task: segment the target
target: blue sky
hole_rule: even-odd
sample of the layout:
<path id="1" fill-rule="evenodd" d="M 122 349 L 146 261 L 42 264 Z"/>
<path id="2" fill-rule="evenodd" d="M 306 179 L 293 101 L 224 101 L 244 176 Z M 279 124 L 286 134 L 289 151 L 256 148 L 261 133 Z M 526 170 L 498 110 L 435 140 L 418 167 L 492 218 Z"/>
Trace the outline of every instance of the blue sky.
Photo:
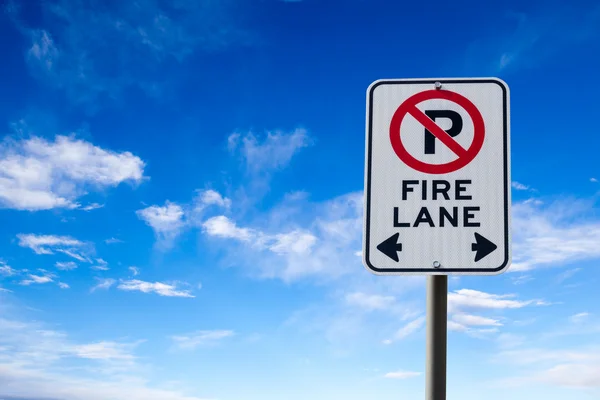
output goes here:
<path id="1" fill-rule="evenodd" d="M 393 4 L 379 1 L 142 0 L 134 2 L 68 1 L 8 2 L 2 15 L 2 140 L 0 147 L 0 394 L 5 399 L 105 400 L 135 399 L 197 400 L 423 398 L 425 277 L 377 277 L 360 265 L 363 196 L 365 92 L 372 80 L 389 78 L 499 76 L 511 87 L 513 207 L 513 267 L 500 276 L 449 279 L 448 399 L 597 399 L 600 393 L 600 335 L 599 277 L 600 241 L 598 129 L 591 121 L 597 113 L 596 74 L 600 56 L 600 7 L 593 2 L 449 2 Z"/>

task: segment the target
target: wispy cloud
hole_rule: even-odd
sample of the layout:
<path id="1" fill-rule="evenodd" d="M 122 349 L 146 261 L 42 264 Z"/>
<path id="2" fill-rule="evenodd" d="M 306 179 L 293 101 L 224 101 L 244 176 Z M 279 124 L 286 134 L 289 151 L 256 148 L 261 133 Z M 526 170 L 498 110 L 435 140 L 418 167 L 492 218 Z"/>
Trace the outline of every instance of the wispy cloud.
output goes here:
<path id="1" fill-rule="evenodd" d="M 203 330 L 183 335 L 176 335 L 171 337 L 174 343 L 179 349 L 190 350 L 196 349 L 197 347 L 204 346 L 212 346 L 217 344 L 228 338 L 234 336 L 234 331 L 230 330 Z"/>
<path id="2" fill-rule="evenodd" d="M 566 48 L 587 43 L 600 31 L 600 7 L 592 3 L 582 6 L 570 3 L 548 3 L 543 7 L 539 7 L 528 13 L 514 13 L 504 14 L 504 26 L 508 28 L 504 31 L 494 30 L 494 36 L 481 37 L 472 44 L 469 50 L 468 61 L 481 66 L 481 60 L 486 60 L 488 64 L 484 66 L 494 73 L 502 72 L 519 68 L 530 68 L 539 66 L 543 61 L 555 56 Z M 479 57 L 477 62 L 475 56 Z"/>
<path id="3" fill-rule="evenodd" d="M 29 248 L 39 255 L 50 255 L 59 252 L 84 262 L 90 262 L 89 255 L 93 253 L 94 249 L 92 244 L 78 240 L 69 236 L 44 235 L 28 234 L 18 234 L 19 246 Z"/>
<path id="4" fill-rule="evenodd" d="M 572 268 L 560 273 L 557 277 L 557 283 L 561 283 L 570 278 L 574 276 L 574 275 L 582 270 L 581 268 Z"/>
<path id="5" fill-rule="evenodd" d="M 305 129 L 299 128 L 289 132 L 279 131 L 268 131 L 261 135 L 256 135 L 252 132 L 242 133 L 234 133 L 228 137 L 228 147 L 232 155 L 238 157 L 242 164 L 243 175 L 239 186 L 235 193 L 234 199 L 238 208 L 252 209 L 256 203 L 270 191 L 270 182 L 275 173 L 282 170 L 288 166 L 295 155 L 302 149 L 311 145 L 313 140 Z"/>
<path id="6" fill-rule="evenodd" d="M 129 268 L 128 266 L 129 271 L 134 275 L 132 276 L 136 276 L 140 274 L 140 270 L 139 268 L 134 266 L 130 266 Z"/>
<path id="7" fill-rule="evenodd" d="M 126 181 L 138 183 L 143 179 L 144 161 L 129 152 L 117 152 L 104 149 L 82 140 L 77 139 L 73 136 L 58 136 L 52 142 L 39 137 L 17 140 L 5 139 L 0 145 L 0 207 L 33 211 L 57 208 L 76 208 L 80 206 L 75 200 L 87 191 L 116 186 Z"/>
<path id="8" fill-rule="evenodd" d="M 209 219 L 203 223 L 203 227 L 206 234 L 222 238 L 236 239 L 242 241 L 250 241 L 251 238 L 260 235 L 247 228 L 240 228 L 226 216 L 217 216 Z"/>
<path id="9" fill-rule="evenodd" d="M 102 208 L 106 205 L 102 204 L 96 203 L 92 203 L 80 208 L 84 211 L 89 211 L 97 209 Z"/>
<path id="10" fill-rule="evenodd" d="M 598 183 L 600 181 L 596 178 L 592 177 L 591 179 L 590 177 L 590 182 L 594 183 Z"/>
<path id="11" fill-rule="evenodd" d="M 71 261 L 67 262 L 56 262 L 55 265 L 59 270 L 73 270 L 77 268 L 78 267 L 76 263 Z"/>
<path id="12" fill-rule="evenodd" d="M 448 330 L 451 331 L 461 332 L 473 337 L 481 338 L 491 334 L 495 334 L 499 331 L 498 327 L 503 326 L 501 322 L 495 319 L 474 315 L 460 313 L 452 315 L 452 319 L 448 321 L 447 326 Z"/>
<path id="13" fill-rule="evenodd" d="M 68 289 L 71 287 L 67 284 L 62 282 L 58 282 L 58 286 L 62 289 Z"/>
<path id="14" fill-rule="evenodd" d="M 252 174 L 268 173 L 286 167 L 294 155 L 301 149 L 310 145 L 312 141 L 308 135 L 307 131 L 303 129 L 297 129 L 290 133 L 279 131 L 266 133 L 266 137 L 261 141 L 251 132 L 243 134 L 235 133 L 229 136 L 228 141 L 228 147 L 231 152 L 239 152 L 244 160 L 247 171 Z"/>
<path id="15" fill-rule="evenodd" d="M 396 341 L 402 340 L 421 329 L 424 326 L 426 318 L 423 315 L 408 323 L 397 331 L 391 339 L 387 339 L 382 342 L 385 344 L 390 344 Z"/>
<path id="16" fill-rule="evenodd" d="M 133 280 L 127 280 L 121 281 L 117 287 L 119 290 L 130 291 L 139 291 L 143 293 L 155 293 L 161 296 L 172 297 L 177 297 L 194 298 L 195 296 L 188 290 L 178 289 L 176 284 L 170 284 L 158 282 L 148 282 L 135 279 Z"/>
<path id="17" fill-rule="evenodd" d="M 21 281 L 20 284 L 26 286 L 28 286 L 32 284 L 43 284 L 53 282 L 54 275 L 50 274 L 37 275 L 33 274 L 27 274 L 28 278 Z"/>
<path id="18" fill-rule="evenodd" d="M 180 1 L 167 5 L 151 0 L 143 0 L 133 3 L 113 3 L 98 7 L 91 3 L 58 0 L 42 3 L 41 23 L 44 29 L 33 29 L 23 24 L 15 9 L 12 13 L 13 20 L 30 42 L 26 58 L 32 75 L 50 86 L 63 90 L 72 102 L 93 111 L 105 104 L 118 103 L 124 90 L 131 87 L 139 88 L 152 97 L 166 97 L 167 89 L 178 79 L 172 68 L 178 68 L 190 55 L 199 51 L 216 51 L 236 45 L 247 45 L 255 42 L 254 35 L 240 26 L 235 11 L 240 5 L 231 1 L 206 2 Z M 111 58 L 110 66 L 105 62 L 107 56 Z M 115 67 L 120 74 L 113 73 Z"/>
<path id="19" fill-rule="evenodd" d="M 524 184 L 520 183 L 516 181 L 513 181 L 512 184 L 512 188 L 517 189 L 515 190 L 525 191 L 530 190 L 530 187 Z"/>
<path id="20" fill-rule="evenodd" d="M 593 208 L 591 201 L 579 200 L 562 200 L 546 205 L 538 205 L 530 203 L 518 203 L 513 206 L 513 248 L 514 254 L 513 263 L 509 270 L 513 272 L 529 270 L 540 267 L 561 265 L 580 260 L 600 258 L 600 221 L 593 217 Z"/>
<path id="21" fill-rule="evenodd" d="M 565 349 L 535 348 L 522 348 L 500 352 L 495 358 L 496 361 L 512 365 L 512 370 L 517 372 L 514 377 L 502 380 L 500 384 L 509 384 L 521 386 L 537 382 L 553 386 L 575 388 L 600 388 L 600 352 L 597 347 Z"/>
<path id="22" fill-rule="evenodd" d="M 502 326 L 502 323 L 498 320 L 475 315 L 465 314 L 461 313 L 457 313 L 452 316 L 452 320 L 464 326 Z"/>
<path id="23" fill-rule="evenodd" d="M 244 265 L 256 274 L 265 278 L 277 278 L 290 281 L 308 277 L 331 277 L 340 276 L 350 271 L 351 266 L 357 263 L 355 253 L 360 244 L 362 225 L 362 193 L 351 193 L 323 203 L 311 203 L 304 199 L 286 199 L 269 213 L 260 217 L 261 229 L 253 227 L 240 226 L 227 216 L 220 216 L 207 220 L 203 225 L 205 234 L 217 238 L 225 239 L 221 243 L 236 249 L 236 254 L 243 253 Z M 241 265 L 238 257 L 236 264 Z"/>
<path id="24" fill-rule="evenodd" d="M 102 290 L 102 289 L 106 290 L 113 286 L 116 283 L 115 279 L 109 278 L 104 279 L 98 278 L 96 278 L 96 279 L 98 283 L 89 290 L 93 292 L 97 290 Z"/>
<path id="25" fill-rule="evenodd" d="M 17 274 L 17 271 L 3 261 L 0 260 L 0 275 L 5 276 L 12 276 Z"/>
<path id="26" fill-rule="evenodd" d="M 345 300 L 348 304 L 362 308 L 368 310 L 379 310 L 388 309 L 394 306 L 396 300 L 394 296 L 371 295 L 366 294 L 361 292 L 353 292 L 355 293 L 350 293 L 345 296 Z"/>
<path id="27" fill-rule="evenodd" d="M 591 315 L 587 312 L 582 312 L 573 315 L 568 319 L 573 323 L 578 323 L 584 320 Z"/>
<path id="28" fill-rule="evenodd" d="M 211 189 L 205 190 L 196 190 L 196 196 L 193 202 L 194 204 L 195 211 L 198 211 L 212 205 L 215 205 L 228 210 L 231 206 L 231 199 L 225 197 L 218 192 Z"/>
<path id="29" fill-rule="evenodd" d="M 103 400 L 107 399 L 122 400 L 202 400 L 197 397 L 186 395 L 177 390 L 161 389 L 149 384 L 151 378 L 146 375 L 147 367 L 139 363 L 134 351 L 143 340 L 132 341 L 94 340 L 83 342 L 73 340 L 67 333 L 50 329 L 44 324 L 11 319 L 7 319 L 4 315 L 0 315 L 0 379 L 2 383 L 2 395 L 17 398 L 58 398 L 66 400 L 76 400 L 84 398 L 88 400 Z"/>
<path id="30" fill-rule="evenodd" d="M 513 284 L 517 285 L 521 285 L 531 281 L 535 279 L 532 275 L 528 274 L 522 274 L 524 275 L 515 276 L 511 277 Z"/>
<path id="31" fill-rule="evenodd" d="M 164 206 L 152 206 L 136 211 L 138 217 L 153 229 L 161 245 L 169 247 L 175 238 L 177 238 L 185 226 L 184 219 L 184 212 L 182 207 L 178 204 L 167 201 Z"/>
<path id="32" fill-rule="evenodd" d="M 389 372 L 384 375 L 385 378 L 398 379 L 406 379 L 416 377 L 421 375 L 421 373 L 419 372 L 407 371 L 400 370 L 400 371 Z"/>
<path id="33" fill-rule="evenodd" d="M 158 246 L 165 250 L 171 248 L 175 241 L 185 229 L 195 228 L 205 223 L 206 213 L 210 210 L 227 210 L 231 205 L 231 200 L 212 189 L 205 190 L 196 190 L 196 194 L 190 204 L 178 204 L 167 200 L 163 206 L 157 205 L 153 205 L 140 210 L 136 211 L 137 216 L 155 231 Z M 218 220 L 215 229 L 219 229 Z"/>
<path id="34" fill-rule="evenodd" d="M 103 241 L 107 244 L 111 244 L 124 243 L 124 241 L 120 239 L 112 237 Z"/>
<path id="35" fill-rule="evenodd" d="M 519 300 L 513 299 L 517 296 L 513 294 L 508 294 L 498 295 L 470 289 L 460 289 L 448 294 L 448 313 L 454 313 L 461 310 L 476 309 L 516 309 L 531 305 L 544 305 L 545 303 L 539 300 Z"/>

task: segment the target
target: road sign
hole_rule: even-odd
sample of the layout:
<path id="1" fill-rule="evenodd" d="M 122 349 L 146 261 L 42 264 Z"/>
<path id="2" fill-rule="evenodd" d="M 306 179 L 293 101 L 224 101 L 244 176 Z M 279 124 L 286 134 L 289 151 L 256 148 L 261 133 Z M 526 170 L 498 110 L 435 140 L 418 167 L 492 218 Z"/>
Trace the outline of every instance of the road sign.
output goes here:
<path id="1" fill-rule="evenodd" d="M 510 208 L 510 160 L 509 89 L 505 82 L 495 78 L 475 79 L 458 79 L 380 80 L 371 84 L 367 92 L 367 107 L 363 262 L 368 269 L 377 274 L 387 275 L 410 274 L 454 274 L 491 275 L 503 272 L 511 263 Z"/>

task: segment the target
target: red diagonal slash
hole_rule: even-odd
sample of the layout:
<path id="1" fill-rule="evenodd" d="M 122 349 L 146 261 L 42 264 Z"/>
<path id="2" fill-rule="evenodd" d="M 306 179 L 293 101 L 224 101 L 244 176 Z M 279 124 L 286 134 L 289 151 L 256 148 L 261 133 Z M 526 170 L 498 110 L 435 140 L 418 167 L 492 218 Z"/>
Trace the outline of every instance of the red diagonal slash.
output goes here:
<path id="1" fill-rule="evenodd" d="M 428 130 L 438 139 L 460 158 L 467 155 L 467 151 L 445 131 L 441 128 L 430 118 L 424 113 L 415 106 L 412 106 L 408 111 L 412 116 Z"/>

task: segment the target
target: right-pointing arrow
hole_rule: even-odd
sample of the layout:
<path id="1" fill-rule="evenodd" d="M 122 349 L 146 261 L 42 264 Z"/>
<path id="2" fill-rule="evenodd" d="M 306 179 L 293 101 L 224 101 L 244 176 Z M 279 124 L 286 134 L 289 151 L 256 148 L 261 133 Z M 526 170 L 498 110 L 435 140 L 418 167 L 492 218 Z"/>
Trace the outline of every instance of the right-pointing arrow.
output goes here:
<path id="1" fill-rule="evenodd" d="M 396 233 L 378 245 L 377 249 L 396 262 L 399 262 L 398 252 L 402 250 L 402 244 L 397 242 L 399 237 L 399 233 Z"/>
<path id="2" fill-rule="evenodd" d="M 474 233 L 475 237 L 476 243 L 472 243 L 472 251 L 476 251 L 475 258 L 475 262 L 479 261 L 497 249 L 497 245 L 496 245 L 478 233 Z"/>

